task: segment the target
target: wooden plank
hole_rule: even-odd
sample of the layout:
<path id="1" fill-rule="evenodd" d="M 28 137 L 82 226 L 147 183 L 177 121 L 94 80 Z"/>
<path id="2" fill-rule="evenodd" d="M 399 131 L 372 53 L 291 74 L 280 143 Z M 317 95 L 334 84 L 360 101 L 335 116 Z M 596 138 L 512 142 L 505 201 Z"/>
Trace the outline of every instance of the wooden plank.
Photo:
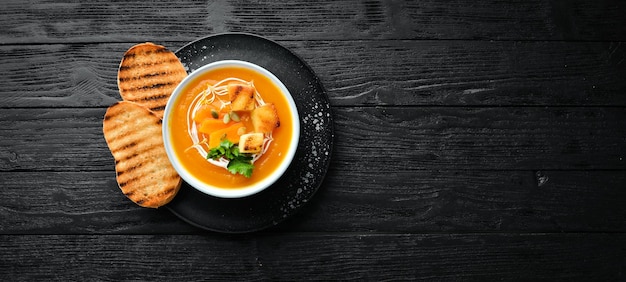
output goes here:
<path id="1" fill-rule="evenodd" d="M 589 280 L 615 281 L 624 279 L 626 235 L 621 234 L 384 234 L 283 234 L 237 237 L 233 238 L 209 235 L 191 236 L 147 235 L 130 236 L 58 235 L 26 236 L 0 236 L 0 249 L 4 253 L 0 262 L 0 276 L 28 280 L 259 280 L 376 280 L 478 280 L 483 281 L 506 280 Z"/>
<path id="2" fill-rule="evenodd" d="M 339 41 L 331 42 L 285 41 L 281 42 L 309 63 L 327 89 L 332 106 L 385 105 L 457 105 L 472 106 L 497 105 L 572 106 L 586 105 L 607 106 L 626 106 L 626 79 L 626 50 L 621 43 L 599 42 L 487 42 L 465 41 Z M 0 86 L 0 107 L 98 107 L 107 106 L 120 99 L 116 83 L 117 69 L 122 55 L 133 43 L 120 44 L 52 45 L 32 45 L 0 46 Z M 173 50 L 182 46 L 183 42 L 158 42 Z"/>
<path id="3" fill-rule="evenodd" d="M 113 280 L 117 281 L 126 280 L 205 280 L 209 277 L 216 280 L 226 280 L 242 273 L 249 279 L 259 278 L 262 274 L 257 267 L 254 255 L 256 248 L 253 241 L 239 241 L 226 238 L 197 236 L 189 237 L 160 235 L 144 236 L 100 236 L 96 235 L 76 236 L 3 236 L 0 245 L 3 255 L 0 261 L 0 277 L 33 280 Z"/>
<path id="4" fill-rule="evenodd" d="M 575 42 L 503 42 L 449 41 L 363 41 L 353 42 L 303 43 L 304 47 L 295 47 L 294 50 L 310 63 L 327 88 L 333 105 L 338 106 L 371 105 L 480 105 L 514 105 L 555 106 L 584 105 L 613 106 L 626 105 L 624 91 L 626 84 L 622 78 L 626 73 L 626 52 L 621 43 Z"/>
<path id="5" fill-rule="evenodd" d="M 171 231 L 175 233 L 180 232 L 190 232 L 197 230 L 179 219 L 166 209 L 152 209 L 142 208 L 134 204 L 123 195 L 116 183 L 114 170 L 104 172 L 75 172 L 71 173 L 43 172 L 33 172 L 2 173 L 0 177 L 0 194 L 5 197 L 0 208 L 0 216 L 3 220 L 0 233 L 25 234 L 43 234 L 68 233 L 79 234 L 102 233 L 147 233 Z"/>
<path id="6" fill-rule="evenodd" d="M 326 183 L 300 214 L 278 226 L 277 230 L 319 231 L 434 232 L 592 232 L 624 232 L 626 213 L 622 206 L 626 193 L 622 188 L 626 182 L 626 173 L 622 171 L 513 171 L 433 170 L 415 171 L 401 170 L 393 172 L 364 167 L 358 168 L 347 168 L 335 165 L 328 174 Z"/>
<path id="7" fill-rule="evenodd" d="M 539 107 L 497 107 L 493 108 L 455 107 L 407 107 L 359 108 L 341 107 L 333 109 L 336 138 L 333 165 L 337 167 L 348 166 L 373 167 L 382 171 L 437 169 L 506 170 L 579 170 L 587 169 L 626 170 L 626 149 L 623 145 L 626 135 L 626 108 L 562 107 L 547 108 Z M 53 108 L 35 109 L 0 109 L 0 171 L 77 171 L 112 170 L 114 162 L 102 134 L 102 120 L 105 110 L 101 108 L 58 109 Z"/>
<path id="8" fill-rule="evenodd" d="M 498 107 L 494 108 L 435 107 L 393 108 L 341 108 L 334 111 L 337 141 L 334 156 L 337 166 L 352 165 L 373 166 L 387 170 L 422 169 L 515 170 L 526 169 L 530 170 L 605 169 L 626 169 L 626 149 L 622 145 L 626 136 L 626 108 L 571 108 L 567 107 L 537 108 Z"/>
<path id="9" fill-rule="evenodd" d="M 4 148 L 0 153 L 0 170 L 57 170 L 61 171 L 74 170 L 99 170 L 114 167 L 114 161 L 104 139 L 102 131 L 102 125 L 105 109 L 53 109 L 44 108 L 40 109 L 0 109 L 0 147 Z"/>
<path id="10" fill-rule="evenodd" d="M 53 45 L 31 46 L 6 46 L 0 47 L 0 56 L 2 64 L 0 71 L 0 83 L 3 87 L 0 91 L 0 106 L 5 107 L 57 107 L 61 106 L 74 107 L 108 106 L 121 99 L 117 87 L 117 70 L 124 53 L 132 44 L 114 46 L 104 45 Z"/>
<path id="11" fill-rule="evenodd" d="M 626 232 L 626 210 L 622 207 L 626 194 L 623 185 L 626 181 L 626 174 L 622 171 L 499 171 L 434 170 L 412 171 L 408 168 L 398 171 L 377 171 L 366 167 L 352 166 L 333 166 L 320 190 L 298 214 L 268 231 L 277 232 L 454 232 Z M 175 217 L 168 211 L 141 208 L 124 197 L 117 186 L 114 171 L 96 172 L 24 172 L 0 173 L 0 234 L 144 234 L 148 233 L 171 234 L 194 234 L 200 231 Z"/>
<path id="12" fill-rule="evenodd" d="M 91 42 L 114 42 L 172 40 L 189 40 L 214 33 L 242 31 L 256 33 L 276 39 L 303 40 L 336 39 L 455 39 L 518 40 L 582 40 L 625 41 L 626 37 L 623 16 L 626 12 L 626 4 L 614 1 L 550 1 L 546 0 L 514 1 L 456 1 L 452 3 L 437 1 L 412 1 L 408 0 L 388 2 L 370 1 L 275 1 L 258 3 L 246 1 L 180 1 L 164 3 L 154 3 L 142 1 L 109 1 L 105 3 L 91 0 L 78 3 L 71 1 L 31 1 L 27 3 L 20 1 L 3 2 L 3 7 L 0 11 L 0 44 Z"/>

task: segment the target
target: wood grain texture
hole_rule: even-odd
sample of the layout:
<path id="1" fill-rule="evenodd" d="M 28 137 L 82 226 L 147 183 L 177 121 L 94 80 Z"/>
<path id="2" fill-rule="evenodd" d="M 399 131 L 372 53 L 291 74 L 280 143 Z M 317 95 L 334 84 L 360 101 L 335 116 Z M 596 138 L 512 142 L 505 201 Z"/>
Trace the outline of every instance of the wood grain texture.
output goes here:
<path id="1" fill-rule="evenodd" d="M 366 234 L 334 234 L 324 235 L 308 234 L 247 236 L 234 238 L 210 235 L 194 236 L 146 235 L 130 236 L 56 235 L 26 236 L 0 236 L 0 249 L 6 250 L 0 262 L 0 276 L 14 280 L 100 280 L 109 281 L 132 280 L 287 280 L 291 281 L 320 280 L 436 280 L 543 280 L 546 276 L 553 280 L 592 280 L 615 281 L 624 279 L 626 237 L 622 234 L 428 234 L 421 235 L 405 234 Z"/>
<path id="2" fill-rule="evenodd" d="M 386 171 L 391 170 L 437 168 L 479 170 L 552 169 L 624 169 L 626 164 L 624 160 L 625 150 L 622 145 L 626 136 L 626 127 L 623 123 L 626 108 L 575 108 L 561 107 L 547 108 L 485 107 L 473 108 L 451 107 L 411 107 L 407 108 L 342 108 L 334 110 L 337 140 L 334 157 L 338 165 L 367 165 Z M 361 162 L 354 164 L 355 158 Z"/>
<path id="3" fill-rule="evenodd" d="M 0 205 L 0 214 L 3 222 L 0 226 L 0 233 L 25 234 L 95 234 L 110 233 L 143 234 L 167 232 L 182 233 L 198 230 L 180 220 L 164 208 L 154 209 L 141 208 L 133 203 L 122 194 L 116 181 L 114 170 L 103 172 L 41 172 L 5 173 L 0 175 L 0 194 L 4 196 L 4 201 Z"/>
<path id="4" fill-rule="evenodd" d="M 626 189 L 626 49 L 626 4 L 616 1 L 555 0 L 359 1 L 240 1 L 236 0 L 122 1 L 10 1 L 0 3 L 0 164 L 0 281 L 63 280 L 289 280 L 410 280 L 624 281 L 626 273 Z M 174 50 L 195 39 L 220 32 L 251 32 L 277 41 L 305 59 L 327 89 L 335 119 L 335 149 L 328 175 L 314 198 L 295 216 L 269 230 L 240 236 L 228 236 L 200 230 L 179 219 L 165 209 L 143 209 L 124 198 L 115 181 L 114 162 L 101 134 L 104 109 L 119 99 L 116 74 L 123 52 L 136 43 L 152 41 Z"/>
<path id="5" fill-rule="evenodd" d="M 302 213 L 277 228 L 285 230 L 340 232 L 360 231 L 421 233 L 426 232 L 573 232 L 622 232 L 626 227 L 623 219 L 626 215 L 623 205 L 626 194 L 621 188 L 626 181 L 625 173 L 606 171 L 509 171 L 438 170 L 381 172 L 377 173 L 366 167 L 348 169 L 333 166 L 323 187 Z"/>
<path id="6" fill-rule="evenodd" d="M 320 190 L 302 210 L 291 218 L 268 231 L 285 233 L 302 232 L 387 232 L 414 233 L 437 232 L 625 232 L 626 211 L 623 207 L 626 191 L 621 188 L 626 181 L 626 174 L 607 171 L 478 171 L 432 170 L 371 173 L 369 167 L 333 166 Z M 203 232 L 183 222 L 164 209 L 153 210 L 138 207 L 123 196 L 116 183 L 113 171 L 96 172 L 34 172 L 0 173 L 0 234 L 197 234 Z"/>
<path id="7" fill-rule="evenodd" d="M 521 1 L 474 1 L 466 0 L 450 2 L 440 1 L 303 1 L 278 1 L 258 2 L 223 0 L 215 1 L 174 1 L 157 3 L 141 1 L 110 1 L 104 2 L 91 0 L 78 3 L 71 1 L 57 1 L 53 3 L 45 1 L 4 1 L 0 14 L 0 44 L 87 42 L 124 42 L 189 39 L 214 33 L 240 31 L 262 34 L 274 38 L 295 40 L 346 39 L 447 39 L 520 40 L 597 40 L 626 41 L 626 29 L 622 23 L 626 8 L 623 3 L 614 1 L 555 1 L 543 0 Z"/>
<path id="8" fill-rule="evenodd" d="M 626 169 L 626 149 L 623 145 L 626 138 L 626 108 L 544 107 L 479 107 L 411 107 L 381 108 L 341 107 L 333 109 L 335 117 L 336 143 L 333 158 L 333 166 L 353 166 L 374 167 L 382 173 L 391 171 L 435 169 L 508 170 L 579 170 L 583 169 L 622 170 Z M 105 109 L 96 108 L 68 109 L 44 108 L 40 109 L 2 109 L 0 113 L 0 171 L 81 171 L 112 170 L 114 162 L 102 135 L 102 120 Z"/>
<path id="9" fill-rule="evenodd" d="M 537 106 L 626 106 L 626 80 L 622 79 L 626 71 L 626 48 L 620 43 L 588 42 L 493 42 L 471 41 L 368 41 L 330 41 L 326 42 L 288 41 L 280 42 L 303 58 L 319 76 L 326 89 L 333 106 L 463 105 L 468 106 L 532 105 Z M 120 99 L 116 81 L 117 69 L 124 53 L 133 43 L 124 44 L 26 45 L 0 46 L 0 57 L 4 58 L 0 70 L 0 107 L 106 107 Z M 174 51 L 186 42 L 158 42 Z"/>

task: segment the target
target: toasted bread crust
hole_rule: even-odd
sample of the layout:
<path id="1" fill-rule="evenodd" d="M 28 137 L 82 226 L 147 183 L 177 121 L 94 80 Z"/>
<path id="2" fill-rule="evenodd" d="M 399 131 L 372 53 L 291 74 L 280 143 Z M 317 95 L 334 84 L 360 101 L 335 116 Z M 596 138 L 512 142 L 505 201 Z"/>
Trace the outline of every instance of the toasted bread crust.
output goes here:
<path id="1" fill-rule="evenodd" d="M 166 104 L 174 89 L 184 78 L 187 74 L 184 67 L 175 54 L 163 46 L 148 42 L 134 45 L 126 51 L 118 69 L 118 87 L 123 100 L 135 102 L 146 107 L 155 113 L 159 118 L 163 118 L 163 113 Z"/>
<path id="2" fill-rule="evenodd" d="M 115 160 L 116 177 L 119 187 L 126 196 L 137 204 L 143 207 L 155 208 L 165 205 L 173 199 L 180 187 L 181 179 L 172 166 L 166 154 L 162 138 L 161 119 L 152 112 L 137 103 L 125 101 L 121 101 L 114 104 L 107 109 L 103 123 L 103 133 L 108 146 Z"/>
<path id="3" fill-rule="evenodd" d="M 255 109 L 251 113 L 251 117 L 255 132 L 268 133 L 274 129 L 280 126 L 280 121 L 275 107 L 273 103 L 268 103 L 264 105 Z"/>

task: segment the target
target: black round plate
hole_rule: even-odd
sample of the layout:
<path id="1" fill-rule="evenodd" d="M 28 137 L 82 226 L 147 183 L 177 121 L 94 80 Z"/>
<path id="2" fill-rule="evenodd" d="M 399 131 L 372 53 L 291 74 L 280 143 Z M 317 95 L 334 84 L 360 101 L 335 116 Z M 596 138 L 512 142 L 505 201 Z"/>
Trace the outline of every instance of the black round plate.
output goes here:
<path id="1" fill-rule="evenodd" d="M 292 52 L 275 42 L 255 35 L 243 33 L 226 33 L 209 36 L 190 43 L 175 52 L 189 73 L 202 66 L 212 62 L 230 59 L 247 61 L 258 65 L 268 70 L 281 80 L 293 97 L 300 117 L 301 133 L 297 150 L 293 161 L 283 176 L 273 185 L 261 192 L 244 198 L 228 199 L 213 197 L 200 192 L 183 182 L 181 189 L 173 200 L 165 206 L 177 216 L 193 225 L 209 230 L 228 233 L 240 233 L 257 231 L 277 224 L 295 213 L 313 196 L 321 184 L 327 171 L 331 156 L 334 136 L 332 114 L 328 98 L 322 85 L 318 78 L 307 64 Z"/>

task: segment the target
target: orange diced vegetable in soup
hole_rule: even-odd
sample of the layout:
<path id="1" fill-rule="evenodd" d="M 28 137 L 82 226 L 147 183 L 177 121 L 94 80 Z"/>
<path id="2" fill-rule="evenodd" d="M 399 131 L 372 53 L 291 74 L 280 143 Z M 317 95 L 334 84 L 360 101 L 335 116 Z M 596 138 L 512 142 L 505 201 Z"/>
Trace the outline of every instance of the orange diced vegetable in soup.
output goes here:
<path id="1" fill-rule="evenodd" d="M 200 132 L 208 135 L 215 131 L 223 129 L 228 127 L 234 123 L 230 122 L 232 123 L 224 123 L 222 119 L 207 118 L 201 122 L 198 128 L 199 133 Z"/>
<path id="2" fill-rule="evenodd" d="M 211 105 L 208 105 L 204 104 L 206 105 L 201 105 L 197 111 L 193 119 L 197 123 L 201 123 L 205 120 L 211 118 L 216 118 L 213 115 L 212 111 L 216 113 L 219 112 L 218 109 Z"/>
<path id="3" fill-rule="evenodd" d="M 239 129 L 244 126 L 242 123 L 234 123 L 228 127 L 215 131 L 210 134 L 209 141 L 209 148 L 214 148 L 219 146 L 222 140 L 228 140 L 233 143 L 238 143 L 240 138 Z"/>

